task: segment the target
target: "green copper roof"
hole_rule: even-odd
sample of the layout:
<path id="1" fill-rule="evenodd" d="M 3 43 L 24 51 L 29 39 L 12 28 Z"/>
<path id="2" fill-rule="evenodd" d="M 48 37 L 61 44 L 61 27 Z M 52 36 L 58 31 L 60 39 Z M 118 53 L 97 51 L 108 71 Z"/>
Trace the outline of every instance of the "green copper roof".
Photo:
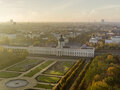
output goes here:
<path id="1" fill-rule="evenodd" d="M 63 36 L 61 34 L 61 38 L 59 40 L 60 42 L 64 42 Z"/>

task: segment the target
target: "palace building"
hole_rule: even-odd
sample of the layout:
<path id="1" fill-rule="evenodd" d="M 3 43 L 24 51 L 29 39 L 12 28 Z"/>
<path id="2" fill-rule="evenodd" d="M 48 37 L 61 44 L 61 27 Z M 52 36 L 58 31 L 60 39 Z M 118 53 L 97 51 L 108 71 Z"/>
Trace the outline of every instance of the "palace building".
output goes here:
<path id="1" fill-rule="evenodd" d="M 62 56 L 69 56 L 84 57 L 94 57 L 94 54 L 95 48 L 84 45 L 80 46 L 76 44 L 75 45 L 71 44 L 66 44 L 64 39 L 62 35 L 61 35 L 60 39 L 58 41 L 58 46 L 56 47 L 37 47 L 33 46 L 25 47 L 9 46 L 2 46 L 7 49 L 13 49 L 18 50 L 18 49 L 22 50 L 26 50 L 30 53 L 28 54 L 37 55 L 47 55 Z"/>

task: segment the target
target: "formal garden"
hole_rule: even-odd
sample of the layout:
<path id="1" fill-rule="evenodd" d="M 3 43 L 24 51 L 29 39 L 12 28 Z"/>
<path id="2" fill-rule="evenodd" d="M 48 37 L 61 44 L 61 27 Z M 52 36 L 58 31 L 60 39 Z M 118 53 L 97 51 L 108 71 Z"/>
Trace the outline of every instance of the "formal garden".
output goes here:
<path id="1" fill-rule="evenodd" d="M 0 53 L 0 61 L 1 59 L 0 68 L 0 86 L 3 90 L 10 89 L 8 90 L 13 90 L 13 88 L 8 86 L 6 86 L 6 82 L 7 84 L 11 83 L 13 83 L 9 85 L 17 85 L 12 87 L 16 87 L 16 86 L 22 89 L 41 89 L 52 89 L 69 70 L 74 64 L 75 64 L 76 60 L 58 59 L 53 58 L 33 57 L 27 57 L 28 53 L 25 51 L 18 51 L 8 50 L 4 50 L 4 48 L 0 47 L 0 49 L 2 53 Z M 25 80 L 27 82 L 26 86 L 19 87 L 22 81 L 24 81 Z"/>
<path id="2" fill-rule="evenodd" d="M 61 61 L 63 62 L 59 61 L 47 70 L 44 72 L 42 73 L 53 75 L 58 75 L 62 76 L 63 75 L 71 68 L 74 63 L 75 62 L 67 61 Z"/>
<path id="3" fill-rule="evenodd" d="M 36 59 L 30 58 L 32 59 L 28 58 L 24 58 L 26 59 L 20 61 L 20 62 L 15 63 L 10 66 L 3 68 L 0 72 L 0 78 L 1 78 L 0 82 L 1 82 L 8 79 L 8 81 L 13 79 L 14 81 L 14 77 L 16 79 L 25 78 L 25 80 L 31 79 L 36 80 L 35 83 L 36 83 L 31 89 L 43 88 L 46 89 L 52 89 L 59 81 L 70 68 L 74 65 L 75 61 L 68 61 L 64 60 L 62 61 L 53 59 L 49 59 L 38 57 L 40 58 L 34 58 Z M 5 87 L 8 88 L 10 87 Z"/>
<path id="4" fill-rule="evenodd" d="M 45 60 L 41 60 L 37 59 L 39 60 L 31 59 L 26 59 L 28 60 L 24 60 L 24 61 L 19 63 L 14 66 L 7 69 L 9 71 L 23 72 L 27 71 L 33 67 L 43 62 Z"/>

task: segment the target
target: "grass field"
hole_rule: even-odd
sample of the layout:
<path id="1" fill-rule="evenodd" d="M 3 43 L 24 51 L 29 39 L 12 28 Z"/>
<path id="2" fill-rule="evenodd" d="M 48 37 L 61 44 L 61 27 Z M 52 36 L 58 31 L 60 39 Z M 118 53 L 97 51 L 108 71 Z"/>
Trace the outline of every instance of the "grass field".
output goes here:
<path id="1" fill-rule="evenodd" d="M 33 70 L 32 70 L 28 73 L 23 76 L 30 77 L 31 77 L 42 70 L 43 69 L 55 61 L 50 61 L 52 60 L 48 61 L 47 61 L 38 67 Z"/>
<path id="2" fill-rule="evenodd" d="M 75 63 L 71 61 L 58 61 L 57 63 L 44 72 L 44 74 L 58 75 L 63 75 L 68 71 L 70 67 L 73 67 L 71 66 Z"/>
<path id="3" fill-rule="evenodd" d="M 37 84 L 37 85 L 33 87 L 38 88 L 40 88 L 51 89 L 55 86 L 51 85 L 47 85 L 43 84 Z"/>
<path id="4" fill-rule="evenodd" d="M 0 78 L 9 78 L 16 77 L 20 75 L 20 73 L 10 72 L 5 71 L 1 71 L 0 74 Z"/>
<path id="5" fill-rule="evenodd" d="M 43 62 L 45 60 L 39 60 L 29 59 L 24 61 L 20 63 L 19 63 L 12 67 L 6 70 L 10 71 L 13 71 L 24 72 L 39 64 Z"/>
<path id="6" fill-rule="evenodd" d="M 61 79 L 57 77 L 53 77 L 49 76 L 40 75 L 36 78 L 37 80 L 37 81 L 41 82 L 52 83 L 56 83 Z"/>

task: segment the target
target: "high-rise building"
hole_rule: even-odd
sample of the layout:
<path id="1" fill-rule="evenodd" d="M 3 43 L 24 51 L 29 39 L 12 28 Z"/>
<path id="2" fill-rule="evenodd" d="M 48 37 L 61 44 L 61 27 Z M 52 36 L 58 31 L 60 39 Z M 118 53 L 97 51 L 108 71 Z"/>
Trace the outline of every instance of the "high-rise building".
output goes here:
<path id="1" fill-rule="evenodd" d="M 104 23 L 106 21 L 103 19 L 101 19 L 101 22 Z"/>
<path id="2" fill-rule="evenodd" d="M 13 24 L 14 20 L 13 22 L 13 19 L 10 19 L 10 23 Z"/>

